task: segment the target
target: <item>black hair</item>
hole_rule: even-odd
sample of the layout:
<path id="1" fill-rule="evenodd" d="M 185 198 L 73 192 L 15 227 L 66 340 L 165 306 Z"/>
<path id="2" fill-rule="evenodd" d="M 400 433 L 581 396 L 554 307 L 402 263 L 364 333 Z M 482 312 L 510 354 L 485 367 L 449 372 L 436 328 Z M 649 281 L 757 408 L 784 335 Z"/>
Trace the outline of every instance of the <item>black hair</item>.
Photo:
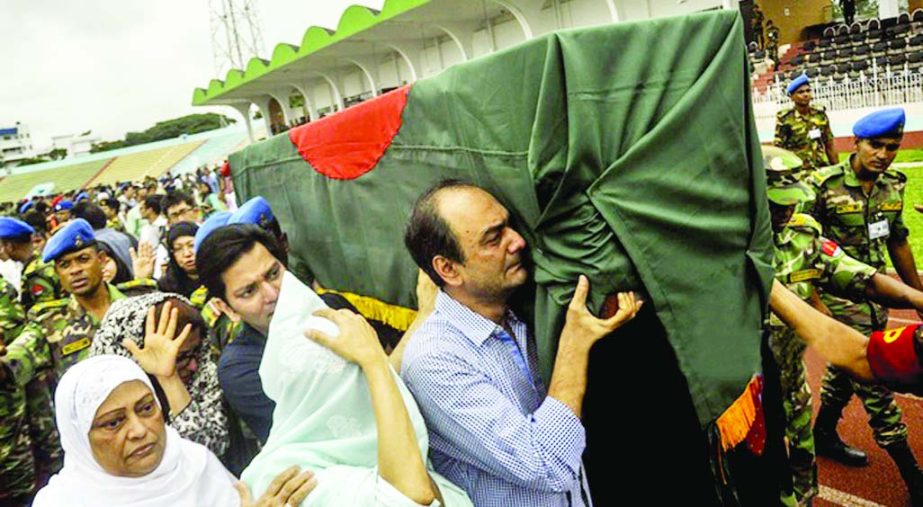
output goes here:
<path id="1" fill-rule="evenodd" d="M 152 211 L 159 215 L 162 211 L 161 202 L 163 196 L 158 194 L 146 196 L 144 200 L 144 205 Z"/>
<path id="2" fill-rule="evenodd" d="M 420 196 L 414 205 L 411 216 L 404 233 L 404 243 L 415 262 L 432 280 L 440 288 L 444 286 L 445 282 L 432 266 L 432 259 L 437 256 L 441 256 L 458 263 L 464 263 L 463 253 L 455 235 L 450 227 L 438 213 L 436 194 L 445 189 L 462 188 L 480 188 L 470 183 L 456 179 L 447 179 L 439 182 L 431 187 Z"/>
<path id="3" fill-rule="evenodd" d="M 116 273 L 112 280 L 109 283 L 116 285 L 133 280 L 132 272 L 117 255 L 116 256 L 114 250 L 106 241 L 98 240 L 96 242 L 97 249 L 106 253 L 108 257 L 114 261 L 116 265 Z"/>
<path id="4" fill-rule="evenodd" d="M 34 209 L 32 209 L 22 215 L 22 220 L 31 226 L 37 234 L 44 236 L 48 234 L 48 228 L 45 216 Z"/>
<path id="5" fill-rule="evenodd" d="M 107 224 L 107 218 L 105 212 L 97 205 L 93 203 L 83 201 L 73 208 L 73 213 L 76 218 L 82 218 L 86 220 L 94 230 L 97 230 L 105 228 Z"/>
<path id="6" fill-rule="evenodd" d="M 195 200 L 187 193 L 181 190 L 175 190 L 167 193 L 161 200 L 161 208 L 164 213 L 168 213 L 170 208 L 176 206 L 177 204 L 184 203 L 188 204 L 190 207 L 195 208 L 196 206 Z"/>
<path id="7" fill-rule="evenodd" d="M 170 227 L 165 241 L 167 249 L 169 253 L 169 262 L 166 271 L 158 282 L 158 287 L 161 291 L 177 293 L 189 298 L 196 289 L 200 286 L 200 282 L 191 278 L 182 268 L 177 262 L 173 248 L 173 244 L 179 237 L 194 237 L 199 228 L 194 222 L 183 221 L 174 224 Z"/>
<path id="8" fill-rule="evenodd" d="M 251 251 L 257 243 L 262 245 L 285 266 L 287 262 L 286 257 L 275 237 L 258 226 L 250 224 L 234 224 L 218 228 L 210 233 L 200 245 L 196 254 L 196 264 L 199 280 L 208 290 L 210 295 L 221 298 L 226 300 L 226 288 L 222 277 L 223 273 L 243 256 Z"/>

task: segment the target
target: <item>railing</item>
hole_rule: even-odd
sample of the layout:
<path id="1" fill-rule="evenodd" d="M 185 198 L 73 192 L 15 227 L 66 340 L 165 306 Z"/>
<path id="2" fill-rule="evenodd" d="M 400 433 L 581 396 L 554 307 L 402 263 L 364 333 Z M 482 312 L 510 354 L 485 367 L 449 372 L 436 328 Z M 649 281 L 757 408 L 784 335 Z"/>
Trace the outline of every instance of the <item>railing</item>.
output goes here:
<path id="1" fill-rule="evenodd" d="M 923 74 L 915 71 L 909 72 L 905 70 L 899 73 L 879 72 L 873 68 L 869 74 L 860 73 L 859 78 L 851 80 L 848 76 L 842 81 L 837 81 L 831 78 L 817 77 L 812 80 L 813 103 L 825 106 L 828 111 L 833 111 L 907 104 L 911 102 L 923 102 Z M 787 82 L 777 82 L 770 84 L 765 93 L 755 93 L 753 99 L 754 105 L 787 107 L 791 105 L 785 89 Z"/>

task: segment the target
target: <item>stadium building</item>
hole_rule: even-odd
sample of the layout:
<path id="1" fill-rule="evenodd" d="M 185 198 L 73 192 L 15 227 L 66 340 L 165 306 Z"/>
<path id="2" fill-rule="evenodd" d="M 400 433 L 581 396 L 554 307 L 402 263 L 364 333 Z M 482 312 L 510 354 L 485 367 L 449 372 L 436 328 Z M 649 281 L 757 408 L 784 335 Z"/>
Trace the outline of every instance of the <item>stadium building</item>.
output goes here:
<path id="1" fill-rule="evenodd" d="M 859 19 L 848 27 L 837 20 L 832 1 L 729 0 L 387 0 L 380 11 L 356 5 L 345 10 L 335 30 L 313 26 L 307 29 L 299 45 L 278 43 L 269 59 L 252 58 L 245 69 L 235 69 L 193 92 L 194 106 L 228 105 L 238 110 L 250 124 L 252 107 L 258 109 L 267 132 L 276 133 L 326 115 L 415 80 L 434 75 L 451 65 L 509 47 L 555 30 L 686 14 L 715 9 L 737 9 L 749 20 L 756 4 L 779 29 L 778 54 L 773 59 L 765 49 L 751 43 L 755 108 L 761 141 L 772 142 L 776 111 L 791 104 L 783 90 L 788 80 L 804 71 L 815 80 L 815 101 L 828 109 L 840 150 L 847 146 L 853 121 L 878 106 L 904 105 L 908 110 L 906 147 L 923 147 L 923 4 L 923 0 L 881 0 L 875 18 Z M 745 22 L 748 40 L 754 40 L 752 25 Z"/>
<path id="2" fill-rule="evenodd" d="M 33 157 L 35 155 L 31 137 L 28 127 L 17 121 L 13 127 L 4 127 L 0 126 L 0 162 L 7 166 L 15 166 L 19 161 Z"/>

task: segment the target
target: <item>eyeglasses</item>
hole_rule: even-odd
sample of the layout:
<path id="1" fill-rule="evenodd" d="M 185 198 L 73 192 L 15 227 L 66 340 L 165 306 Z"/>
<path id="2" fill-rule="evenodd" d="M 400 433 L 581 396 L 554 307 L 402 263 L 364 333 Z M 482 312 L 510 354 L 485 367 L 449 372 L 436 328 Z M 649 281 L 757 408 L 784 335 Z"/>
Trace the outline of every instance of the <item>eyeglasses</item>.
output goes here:
<path id="1" fill-rule="evenodd" d="M 168 217 L 172 219 L 176 219 L 195 210 L 193 208 L 186 206 L 188 207 L 173 210 L 168 213 Z"/>

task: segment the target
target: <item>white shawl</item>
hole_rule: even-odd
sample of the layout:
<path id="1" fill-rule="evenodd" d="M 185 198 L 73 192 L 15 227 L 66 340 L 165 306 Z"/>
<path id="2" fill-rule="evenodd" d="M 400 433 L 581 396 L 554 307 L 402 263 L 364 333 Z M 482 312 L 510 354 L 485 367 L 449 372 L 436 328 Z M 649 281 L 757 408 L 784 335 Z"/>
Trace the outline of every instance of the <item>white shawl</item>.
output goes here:
<path id="1" fill-rule="evenodd" d="M 149 379 L 142 369 L 130 359 L 113 355 L 101 355 L 84 360 L 69 369 L 61 379 L 55 393 L 56 420 L 65 454 L 63 467 L 36 496 L 33 507 L 82 506 L 169 507 L 218 506 L 238 507 L 239 499 L 233 485 L 233 478 L 210 451 L 203 446 L 181 438 L 175 430 L 167 426 L 165 451 L 161 462 L 155 470 L 146 476 L 136 478 L 118 477 L 108 474 L 94 459 L 89 440 L 89 433 L 96 411 L 114 389 L 123 383 L 135 380 L 141 380 L 154 392 Z"/>

